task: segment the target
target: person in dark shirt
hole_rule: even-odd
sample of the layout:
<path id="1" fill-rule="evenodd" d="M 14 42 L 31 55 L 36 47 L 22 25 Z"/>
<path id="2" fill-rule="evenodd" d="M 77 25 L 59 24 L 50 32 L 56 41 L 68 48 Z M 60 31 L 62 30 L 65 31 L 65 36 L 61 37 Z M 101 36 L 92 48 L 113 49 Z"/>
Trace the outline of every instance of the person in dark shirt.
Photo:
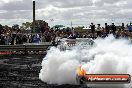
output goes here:
<path id="1" fill-rule="evenodd" d="M 115 36 L 116 31 L 116 27 L 113 22 L 111 26 L 112 32 Z"/>
<path id="2" fill-rule="evenodd" d="M 22 38 L 22 42 L 25 43 L 27 43 L 27 39 L 28 40 L 26 35 L 25 34 Z"/>
<path id="3" fill-rule="evenodd" d="M 91 28 L 92 37 L 94 40 L 95 29 L 95 25 L 92 23 L 91 22 L 90 28 Z"/>
<path id="4" fill-rule="evenodd" d="M 5 37 L 3 33 L 1 36 L 1 45 L 5 45 L 5 38 L 4 40 Z"/>
<path id="5" fill-rule="evenodd" d="M 17 35 L 16 38 L 16 44 L 22 44 L 22 36 L 21 35 Z"/>
<path id="6" fill-rule="evenodd" d="M 125 26 L 124 28 L 124 24 L 123 22 L 121 28 L 124 32 Z"/>
<path id="7" fill-rule="evenodd" d="M 101 37 L 101 29 L 100 24 L 98 24 L 97 31 L 97 37 Z"/>
<path id="8" fill-rule="evenodd" d="M 110 30 L 109 29 L 109 25 L 108 27 L 107 23 L 105 23 L 105 29 L 107 34 L 109 34 Z"/>

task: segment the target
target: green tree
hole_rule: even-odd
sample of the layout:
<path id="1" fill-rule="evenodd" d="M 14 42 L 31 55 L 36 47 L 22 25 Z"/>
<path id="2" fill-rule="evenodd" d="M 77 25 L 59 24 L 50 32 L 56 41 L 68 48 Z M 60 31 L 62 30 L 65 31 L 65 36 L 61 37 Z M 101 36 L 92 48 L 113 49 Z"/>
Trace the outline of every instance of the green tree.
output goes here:
<path id="1" fill-rule="evenodd" d="M 82 32 L 84 27 L 85 26 L 77 26 L 79 27 L 74 27 L 74 30 L 77 32 Z"/>
<path id="2" fill-rule="evenodd" d="M 48 23 L 42 20 L 36 20 L 35 22 L 35 26 L 36 30 L 39 29 L 41 29 L 43 27 L 48 27 Z M 23 31 L 24 32 L 28 29 L 30 28 L 33 29 L 33 22 L 26 22 L 21 24 L 23 25 L 19 28 Z"/>

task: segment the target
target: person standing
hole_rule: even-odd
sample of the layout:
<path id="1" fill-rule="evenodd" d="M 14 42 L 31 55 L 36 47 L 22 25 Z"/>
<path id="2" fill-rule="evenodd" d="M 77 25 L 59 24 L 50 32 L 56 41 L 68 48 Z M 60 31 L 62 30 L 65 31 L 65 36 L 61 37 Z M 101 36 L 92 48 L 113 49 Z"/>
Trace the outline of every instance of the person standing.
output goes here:
<path id="1" fill-rule="evenodd" d="M 105 29 L 107 34 L 109 34 L 110 30 L 109 29 L 109 24 L 108 26 L 106 22 L 105 25 Z"/>
<path id="2" fill-rule="evenodd" d="M 122 23 L 121 29 L 124 31 L 125 30 L 124 23 Z"/>
<path id="3" fill-rule="evenodd" d="M 101 29 L 100 24 L 98 24 L 97 31 L 97 37 L 101 37 Z"/>
<path id="4" fill-rule="evenodd" d="M 95 38 L 94 33 L 95 35 L 95 25 L 92 23 L 91 22 L 90 29 L 91 27 L 92 38 L 94 39 Z"/>
<path id="5" fill-rule="evenodd" d="M 113 22 L 111 26 L 112 32 L 115 36 L 116 31 L 116 27 Z"/>
<path id="6" fill-rule="evenodd" d="M 16 37 L 16 33 L 17 35 L 16 31 L 13 30 L 12 35 L 12 45 L 14 45 L 16 40 L 15 41 Z"/>
<path id="7" fill-rule="evenodd" d="M 39 34 L 35 34 L 37 35 L 33 35 L 32 43 L 40 43 L 41 40 Z"/>

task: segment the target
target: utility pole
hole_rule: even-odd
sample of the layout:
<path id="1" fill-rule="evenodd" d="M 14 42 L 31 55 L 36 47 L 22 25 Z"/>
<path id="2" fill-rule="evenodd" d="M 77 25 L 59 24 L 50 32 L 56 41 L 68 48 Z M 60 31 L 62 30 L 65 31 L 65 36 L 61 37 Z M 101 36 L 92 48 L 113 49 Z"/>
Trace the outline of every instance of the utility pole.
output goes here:
<path id="1" fill-rule="evenodd" d="M 71 20 L 71 30 L 72 28 L 73 30 L 73 26 L 72 25 L 73 25 Z"/>
<path id="2" fill-rule="evenodd" d="M 33 1 L 33 32 L 35 32 L 35 1 Z"/>

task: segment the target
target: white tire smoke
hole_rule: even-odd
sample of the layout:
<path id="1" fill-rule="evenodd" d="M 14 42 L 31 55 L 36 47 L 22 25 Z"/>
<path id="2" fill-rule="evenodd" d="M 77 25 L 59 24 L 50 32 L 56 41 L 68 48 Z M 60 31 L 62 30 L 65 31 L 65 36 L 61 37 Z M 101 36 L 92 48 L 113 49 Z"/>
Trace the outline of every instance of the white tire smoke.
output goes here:
<path id="1" fill-rule="evenodd" d="M 121 39 L 116 39 L 112 36 L 110 36 L 104 39 L 96 39 L 95 42 L 96 45 L 94 47 L 90 48 L 83 49 L 79 50 L 78 46 L 73 50 L 67 51 L 69 50 L 64 51 L 60 51 L 60 50 L 54 47 L 51 48 L 48 52 L 48 53 L 43 60 L 42 64 L 42 68 L 39 75 L 39 78 L 43 81 L 50 84 L 76 84 L 76 68 L 81 65 L 82 65 L 83 69 L 85 69 L 88 74 L 128 74 L 132 75 L 132 52 L 132 45 L 129 40 Z M 106 87 L 115 88 L 119 87 L 120 88 L 132 88 L 132 83 L 128 84 L 123 84 L 117 85 L 119 84 L 113 85 L 108 84 L 106 85 L 94 85 L 90 85 L 88 86 L 102 87 L 100 88 Z M 81 62 L 83 60 L 86 62 Z"/>

